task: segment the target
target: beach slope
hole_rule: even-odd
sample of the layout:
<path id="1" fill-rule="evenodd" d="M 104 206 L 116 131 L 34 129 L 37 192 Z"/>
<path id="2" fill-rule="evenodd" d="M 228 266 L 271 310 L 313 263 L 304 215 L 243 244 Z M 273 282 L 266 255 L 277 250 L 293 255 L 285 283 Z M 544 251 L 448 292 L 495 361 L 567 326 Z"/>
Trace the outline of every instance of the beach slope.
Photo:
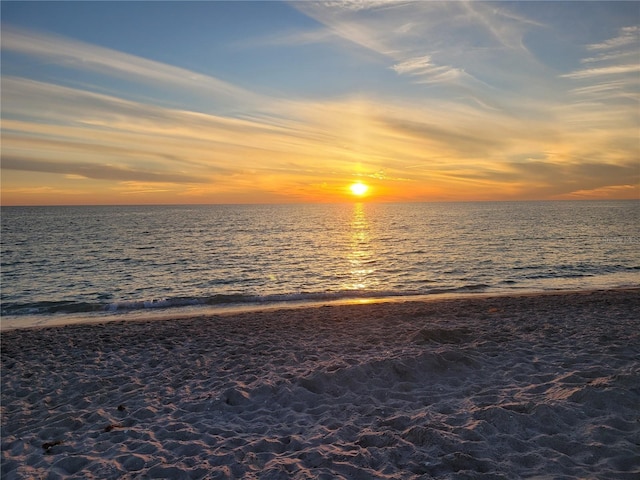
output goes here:
<path id="1" fill-rule="evenodd" d="M 137 478 L 207 479 L 212 478 L 282 479 L 289 478 L 401 479 L 420 478 L 557 478 L 640 479 L 640 297 L 638 289 L 589 292 L 317 307 L 158 321 L 124 322 L 15 330 L 2 333 L 2 478 L 93 478 L 98 479 Z"/>

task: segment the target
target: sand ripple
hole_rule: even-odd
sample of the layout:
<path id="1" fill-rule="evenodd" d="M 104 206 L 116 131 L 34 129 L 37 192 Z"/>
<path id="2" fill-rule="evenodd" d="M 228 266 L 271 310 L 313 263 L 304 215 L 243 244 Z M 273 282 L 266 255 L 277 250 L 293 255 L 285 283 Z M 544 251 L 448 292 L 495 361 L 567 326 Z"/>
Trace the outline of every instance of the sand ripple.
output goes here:
<path id="1" fill-rule="evenodd" d="M 573 294 L 328 307 L 166 321 L 73 326 L 5 332 L 2 336 L 2 478 L 167 478 L 176 479 L 243 478 L 367 478 L 595 478 L 640 479 L 640 306 L 638 290 Z"/>

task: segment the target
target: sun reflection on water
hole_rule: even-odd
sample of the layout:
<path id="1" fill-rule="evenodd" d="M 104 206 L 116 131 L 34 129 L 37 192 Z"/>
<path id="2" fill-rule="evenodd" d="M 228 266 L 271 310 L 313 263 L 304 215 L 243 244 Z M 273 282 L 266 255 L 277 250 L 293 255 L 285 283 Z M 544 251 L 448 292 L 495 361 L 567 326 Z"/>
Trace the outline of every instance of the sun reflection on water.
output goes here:
<path id="1" fill-rule="evenodd" d="M 349 265 L 349 279 L 343 287 L 350 290 L 362 290 L 370 288 L 375 284 L 373 275 L 375 271 L 375 254 L 371 239 L 371 229 L 365 213 L 364 203 L 355 203 L 353 213 L 351 220 L 350 240 L 347 258 Z"/>

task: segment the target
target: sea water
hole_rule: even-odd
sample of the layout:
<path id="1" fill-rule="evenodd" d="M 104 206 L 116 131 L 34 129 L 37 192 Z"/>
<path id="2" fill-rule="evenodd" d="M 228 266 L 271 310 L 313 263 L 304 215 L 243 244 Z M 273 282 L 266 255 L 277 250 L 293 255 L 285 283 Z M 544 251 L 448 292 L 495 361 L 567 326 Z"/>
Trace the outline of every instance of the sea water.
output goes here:
<path id="1" fill-rule="evenodd" d="M 10 319 L 14 325 L 21 320 L 76 314 L 106 316 L 141 310 L 201 306 L 261 306 L 275 302 L 328 302 L 347 299 L 390 298 L 418 295 L 499 293 L 640 286 L 640 201 L 553 201 L 538 202 L 252 205 L 34 207 L 3 207 L 1 211 L 1 311 L 3 323 Z"/>

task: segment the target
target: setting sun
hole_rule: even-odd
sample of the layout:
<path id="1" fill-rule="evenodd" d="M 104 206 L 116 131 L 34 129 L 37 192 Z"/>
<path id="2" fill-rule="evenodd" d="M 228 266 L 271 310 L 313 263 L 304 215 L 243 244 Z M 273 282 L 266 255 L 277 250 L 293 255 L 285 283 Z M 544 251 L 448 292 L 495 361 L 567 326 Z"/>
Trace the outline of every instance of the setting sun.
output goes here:
<path id="1" fill-rule="evenodd" d="M 358 183 L 351 184 L 349 188 L 352 193 L 357 196 L 361 196 L 365 194 L 368 191 L 369 187 L 361 182 L 356 182 Z"/>

